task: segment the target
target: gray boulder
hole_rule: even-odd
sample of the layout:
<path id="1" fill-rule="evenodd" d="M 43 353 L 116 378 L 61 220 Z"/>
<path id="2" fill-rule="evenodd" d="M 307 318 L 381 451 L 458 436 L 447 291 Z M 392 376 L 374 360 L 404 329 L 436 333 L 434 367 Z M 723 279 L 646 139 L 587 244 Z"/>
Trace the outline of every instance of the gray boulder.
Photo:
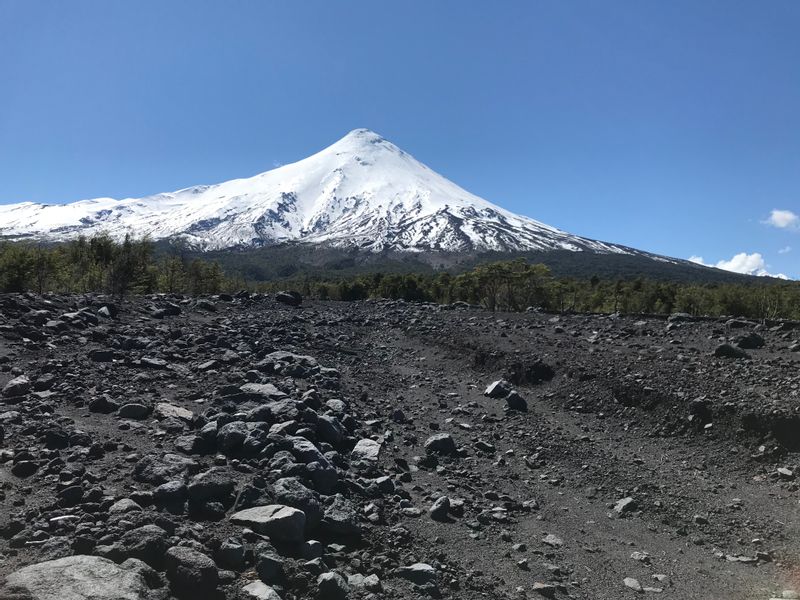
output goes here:
<path id="1" fill-rule="evenodd" d="M 726 343 L 720 345 L 714 350 L 714 357 L 738 359 L 749 359 L 750 357 L 748 353 L 741 349 Z"/>
<path id="2" fill-rule="evenodd" d="M 509 409 L 524 412 L 528 411 L 528 406 L 526 401 L 516 390 L 512 390 L 506 397 L 505 400 L 507 404 Z"/>
<path id="3" fill-rule="evenodd" d="M 425 451 L 429 454 L 455 455 L 457 451 L 455 442 L 451 435 L 447 433 L 440 433 L 429 437 L 424 444 Z"/>
<path id="4" fill-rule="evenodd" d="M 258 533 L 264 534 L 275 540 L 290 542 L 302 542 L 306 521 L 306 516 L 302 511 L 288 506 L 273 504 L 274 505 L 259 506 L 239 511 L 231 516 L 230 520 L 234 523 L 249 527 Z"/>
<path id="5" fill-rule="evenodd" d="M 135 570 L 125 568 L 107 559 L 94 556 L 77 555 L 27 566 L 8 575 L 5 588 L 0 589 L 0 598 L 12 598 L 17 597 L 32 600 L 145 600 L 151 597 L 149 589 L 143 576 Z"/>
<path id="6" fill-rule="evenodd" d="M 322 527 L 329 533 L 334 535 L 349 536 L 359 536 L 361 533 L 361 527 L 356 509 L 352 502 L 340 494 L 336 494 L 332 503 L 325 508 L 322 521 Z"/>
<path id="7" fill-rule="evenodd" d="M 378 462 L 382 446 L 380 443 L 370 439 L 361 439 L 356 444 L 351 453 L 351 461 L 371 465 L 375 464 Z"/>
<path id="8" fill-rule="evenodd" d="M 242 588 L 242 597 L 248 600 L 281 600 L 281 598 L 273 588 L 260 581 L 256 581 L 247 585 Z"/>
<path id="9" fill-rule="evenodd" d="M 2 392 L 4 396 L 11 397 L 21 396 L 27 394 L 30 389 L 30 381 L 25 375 L 21 375 L 13 379 L 12 379 L 3 387 Z"/>
<path id="10" fill-rule="evenodd" d="M 409 566 L 401 567 L 396 570 L 397 575 L 418 585 L 436 584 L 436 569 L 427 563 L 416 563 Z"/>
<path id="11" fill-rule="evenodd" d="M 497 380 L 490 384 L 486 389 L 484 393 L 487 397 L 496 399 L 503 398 L 509 394 L 512 390 L 512 385 L 508 381 L 502 380 Z"/>
<path id="12" fill-rule="evenodd" d="M 167 453 L 162 456 L 150 455 L 146 456 L 139 461 L 134 468 L 134 479 L 139 482 L 148 483 L 155 485 L 160 485 L 168 481 L 177 479 L 182 476 L 188 471 L 197 467 L 197 463 L 191 459 L 175 454 Z"/>
<path id="13" fill-rule="evenodd" d="M 118 417 L 126 419 L 133 419 L 137 420 L 146 418 L 150 412 L 150 408 L 144 404 L 136 403 L 129 403 L 122 405 L 118 412 Z"/>
<path id="14" fill-rule="evenodd" d="M 276 502 L 301 510 L 306 515 L 306 531 L 311 531 L 319 525 L 322 515 L 322 511 L 319 502 L 312 491 L 302 484 L 299 479 L 292 477 L 278 479 L 273 486 L 274 497 Z"/>
<path id="15" fill-rule="evenodd" d="M 219 428 L 216 438 L 218 449 L 225 453 L 237 452 L 242 446 L 249 433 L 250 429 L 249 425 L 243 421 L 233 421 Z"/>
<path id="16" fill-rule="evenodd" d="M 740 337 L 736 341 L 736 347 L 743 349 L 757 349 L 765 347 L 765 342 L 764 338 L 755 332 L 752 332 L 748 334 Z"/>
<path id="17" fill-rule="evenodd" d="M 319 575 L 317 580 L 318 590 L 318 595 L 320 599 L 329 600 L 345 600 L 349 595 L 350 589 L 347 581 L 339 574 L 335 572 L 329 572 Z"/>
<path id="18" fill-rule="evenodd" d="M 219 581 L 219 575 L 214 561 L 206 555 L 191 548 L 179 546 L 174 546 L 167 550 L 165 557 L 166 572 L 173 592 L 177 597 L 194 600 L 200 598 L 214 598 Z"/>
<path id="19" fill-rule="evenodd" d="M 189 499 L 195 502 L 202 502 L 211 500 L 220 501 L 225 501 L 234 491 L 235 483 L 231 476 L 228 475 L 224 469 L 218 468 L 212 468 L 193 477 L 189 483 L 187 489 Z"/>

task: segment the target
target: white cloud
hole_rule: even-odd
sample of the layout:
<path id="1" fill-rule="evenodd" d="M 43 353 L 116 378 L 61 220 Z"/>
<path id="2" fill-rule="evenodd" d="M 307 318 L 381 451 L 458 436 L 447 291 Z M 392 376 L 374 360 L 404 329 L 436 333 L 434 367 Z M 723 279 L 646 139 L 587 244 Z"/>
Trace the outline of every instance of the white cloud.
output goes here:
<path id="1" fill-rule="evenodd" d="M 786 246 L 783 248 L 778 250 L 778 254 L 786 254 L 790 252 L 791 252 L 792 248 L 791 246 Z"/>
<path id="2" fill-rule="evenodd" d="M 690 262 L 742 274 L 773 277 L 783 279 L 789 279 L 786 275 L 769 273 L 766 269 L 767 265 L 763 257 L 760 253 L 754 253 L 750 254 L 742 252 L 735 255 L 730 260 L 721 260 L 714 264 L 710 264 L 705 262 L 702 257 L 694 255 L 688 259 Z"/>
<path id="3" fill-rule="evenodd" d="M 796 229 L 800 224 L 800 216 L 789 210 L 772 209 L 770 216 L 763 222 L 774 227 L 784 229 Z"/>

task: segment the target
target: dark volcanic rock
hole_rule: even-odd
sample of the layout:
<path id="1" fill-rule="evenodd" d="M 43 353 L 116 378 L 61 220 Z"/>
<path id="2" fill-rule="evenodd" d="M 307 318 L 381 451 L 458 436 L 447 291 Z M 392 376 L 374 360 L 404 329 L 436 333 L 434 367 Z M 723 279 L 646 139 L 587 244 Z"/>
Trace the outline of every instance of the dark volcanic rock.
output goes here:
<path id="1" fill-rule="evenodd" d="M 765 342 L 764 338 L 755 332 L 752 332 L 744 336 L 737 338 L 736 344 L 739 348 L 747 350 L 750 349 L 757 349 L 765 347 Z"/>
<path id="2" fill-rule="evenodd" d="M 352 598 L 483 600 L 487 598 L 619 598 L 636 593 L 685 600 L 712 597 L 747 600 L 753 593 L 792 596 L 783 576 L 800 549 L 794 530 L 800 444 L 796 323 L 678 316 L 668 319 L 644 316 L 493 312 L 470 306 L 377 300 L 342 303 L 304 299 L 299 310 L 277 303 L 271 293 L 221 294 L 199 298 L 174 294 L 126 297 L 111 310 L 108 296 L 0 294 L 0 460 L 0 580 L 31 565 L 49 600 L 287 599 Z M 753 360 L 724 360 L 745 355 L 741 346 L 754 346 Z M 715 347 L 728 336 L 733 340 L 714 356 Z M 68 558 L 65 567 L 40 562 Z"/>
<path id="3" fill-rule="evenodd" d="M 228 499 L 234 491 L 235 483 L 231 476 L 225 470 L 218 468 L 213 468 L 193 477 L 187 487 L 188 496 L 190 500 L 200 502 L 211 500 L 224 501 Z"/>
<path id="4" fill-rule="evenodd" d="M 748 359 L 751 357 L 744 350 L 737 348 L 729 344 L 721 344 L 714 350 L 714 356 L 723 358 L 744 359 Z"/>
<path id="5" fill-rule="evenodd" d="M 175 546 L 168 549 L 165 556 L 166 571 L 172 591 L 177 597 L 189 600 L 197 598 L 201 599 L 216 598 L 219 581 L 218 570 L 213 560 L 204 554 L 188 547 Z"/>
<path id="6" fill-rule="evenodd" d="M 3 388 L 2 391 L 3 396 L 12 397 L 22 396 L 28 393 L 31 386 L 30 381 L 25 375 L 21 375 L 10 380 Z"/>
<path id="7" fill-rule="evenodd" d="M 424 445 L 426 452 L 432 454 L 451 455 L 455 455 L 457 450 L 455 442 L 450 434 L 444 433 L 440 433 L 429 437 L 426 441 Z"/>
<path id="8" fill-rule="evenodd" d="M 294 291 L 280 291 L 275 295 L 275 299 L 279 302 L 294 307 L 300 306 L 302 302 L 302 296 L 298 292 Z"/>
<path id="9" fill-rule="evenodd" d="M 188 472 L 196 467 L 196 463 L 192 460 L 176 454 L 168 453 L 160 456 L 156 455 L 150 455 L 146 456 L 136 463 L 133 472 L 134 479 L 138 481 L 158 485 L 162 484 L 179 476 L 185 476 Z"/>

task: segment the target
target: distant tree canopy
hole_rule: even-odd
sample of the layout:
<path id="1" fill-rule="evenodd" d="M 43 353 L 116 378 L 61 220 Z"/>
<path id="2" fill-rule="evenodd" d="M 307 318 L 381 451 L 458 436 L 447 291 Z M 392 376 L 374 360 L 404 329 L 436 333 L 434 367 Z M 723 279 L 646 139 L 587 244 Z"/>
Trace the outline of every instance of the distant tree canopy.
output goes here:
<path id="1" fill-rule="evenodd" d="M 88 239 L 83 237 L 61 244 L 51 245 L 5 242 L 0 244 L 0 291 L 9 292 L 34 291 L 40 293 L 51 291 L 84 293 L 89 292 L 102 292 L 122 296 L 129 293 L 144 294 L 158 291 L 195 294 L 216 293 L 242 283 L 227 280 L 218 264 L 200 259 L 188 260 L 172 253 L 156 258 L 153 244 L 146 238 L 137 240 L 127 235 L 122 242 L 117 242 L 105 234 Z"/>
<path id="2" fill-rule="evenodd" d="M 592 277 L 583 279 L 554 277 L 547 266 L 518 259 L 485 263 L 459 274 L 443 271 L 424 273 L 372 273 L 342 277 L 297 275 L 292 269 L 286 269 L 287 278 L 271 282 L 248 282 L 236 272 L 225 273 L 217 262 L 196 257 L 191 258 L 177 246 L 158 254 L 149 240 L 126 237 L 121 243 L 102 235 L 54 245 L 10 242 L 0 243 L 0 292 L 102 292 L 118 295 L 155 293 L 210 294 L 248 289 L 262 291 L 292 288 L 307 296 L 325 300 L 351 301 L 372 298 L 385 298 L 446 304 L 459 301 L 482 306 L 490 310 L 521 311 L 531 307 L 558 312 L 583 312 L 645 314 L 666 314 L 681 312 L 697 315 L 800 319 L 800 283 L 752 280 L 745 283 L 682 283 L 640 278 L 631 280 Z"/>
<path id="3" fill-rule="evenodd" d="M 755 281 L 746 284 L 730 283 L 696 284 L 647 280 L 642 278 L 631 280 L 554 278 L 545 264 L 528 264 L 522 259 L 480 265 L 469 271 L 455 275 L 445 272 L 434 274 L 371 274 L 333 281 L 305 278 L 260 285 L 261 290 L 293 287 L 306 295 L 322 299 L 353 300 L 384 298 L 434 302 L 444 304 L 460 301 L 481 306 L 489 310 L 520 311 L 531 307 L 556 312 L 651 314 L 668 314 L 682 312 L 697 316 L 716 316 L 727 315 L 763 319 L 800 319 L 800 282 Z"/>

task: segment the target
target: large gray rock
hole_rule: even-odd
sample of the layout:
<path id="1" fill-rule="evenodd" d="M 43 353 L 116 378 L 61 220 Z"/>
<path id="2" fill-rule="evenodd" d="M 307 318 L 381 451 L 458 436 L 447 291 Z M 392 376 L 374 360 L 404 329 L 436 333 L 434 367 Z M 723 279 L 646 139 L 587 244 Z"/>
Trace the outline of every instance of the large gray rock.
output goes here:
<path id="1" fill-rule="evenodd" d="M 150 412 L 150 408 L 142 403 L 126 403 L 120 408 L 117 414 L 120 418 L 140 420 L 146 418 Z"/>
<path id="2" fill-rule="evenodd" d="M 273 588 L 260 581 L 255 581 L 242 588 L 242 596 L 249 600 L 281 600 L 281 598 Z"/>
<path id="3" fill-rule="evenodd" d="M 259 398 L 265 400 L 278 400 L 286 398 L 286 394 L 278 389 L 273 384 L 267 383 L 248 383 L 241 386 L 240 389 L 243 393 L 247 394 L 254 398 Z"/>
<path id="4" fill-rule="evenodd" d="M 265 405 L 268 409 L 274 422 L 279 423 L 296 420 L 299 416 L 299 410 L 296 401 L 290 398 L 271 402 Z"/>
<path id="5" fill-rule="evenodd" d="M 305 486 L 299 479 L 292 477 L 278 479 L 273 486 L 274 498 L 276 502 L 303 511 L 306 517 L 306 531 L 311 531 L 319 525 L 322 515 L 322 511 L 319 502 L 312 491 Z"/>
<path id="6" fill-rule="evenodd" d="M 359 536 L 361 533 L 361 526 L 359 520 L 358 512 L 352 502 L 340 494 L 336 494 L 332 503 L 325 508 L 322 521 L 323 528 L 329 533 L 334 535 L 351 536 Z"/>
<path id="7" fill-rule="evenodd" d="M 179 546 L 174 546 L 166 552 L 165 559 L 166 571 L 173 593 L 179 598 L 190 600 L 214 597 L 219 581 L 219 575 L 214 561 L 206 555 L 191 548 Z"/>
<path id="8" fill-rule="evenodd" d="M 25 375 L 21 375 L 11 380 L 3 387 L 2 392 L 3 395 L 9 397 L 21 396 L 27 394 L 30 389 L 30 381 Z"/>
<path id="9" fill-rule="evenodd" d="M 155 525 L 150 524 L 127 531 L 123 536 L 120 543 L 124 550 L 125 557 L 135 558 L 140 560 L 155 568 L 160 567 L 165 552 L 167 548 L 167 541 L 168 535 L 166 531 Z"/>
<path id="10" fill-rule="evenodd" d="M 170 418 L 180 419 L 188 422 L 192 421 L 194 414 L 191 410 L 180 407 L 167 402 L 161 402 L 156 404 L 154 412 L 156 416 L 163 419 Z"/>
<path id="11" fill-rule="evenodd" d="M 339 420 L 336 416 L 323 415 L 318 418 L 317 425 L 317 435 L 319 440 L 330 443 L 335 446 L 341 444 L 347 432 Z"/>
<path id="12" fill-rule="evenodd" d="M 190 481 L 187 489 L 190 500 L 197 502 L 202 502 L 211 500 L 218 501 L 225 501 L 234 491 L 235 483 L 233 479 L 224 469 L 215 467 L 193 477 Z"/>
<path id="13" fill-rule="evenodd" d="M 527 412 L 528 408 L 527 402 L 516 390 L 512 390 L 505 398 L 505 400 L 509 409 L 518 411 Z"/>
<path id="14" fill-rule="evenodd" d="M 509 394 L 512 390 L 512 385 L 508 381 L 502 380 L 497 380 L 490 384 L 485 390 L 484 395 L 491 398 L 503 398 Z"/>
<path id="15" fill-rule="evenodd" d="M 733 346 L 727 343 L 719 345 L 715 350 L 714 357 L 738 359 L 749 359 L 750 355 L 742 349 Z"/>
<path id="16" fill-rule="evenodd" d="M 152 455 L 146 456 L 139 461 L 134 468 L 134 479 L 140 482 L 149 483 L 155 485 L 160 485 L 168 481 L 177 479 L 183 476 L 189 471 L 197 467 L 197 463 L 191 459 L 175 454 L 167 453 L 162 456 Z"/>
<path id="17" fill-rule="evenodd" d="M 338 480 L 338 475 L 336 470 L 330 462 L 312 442 L 305 438 L 295 436 L 291 436 L 287 438 L 292 444 L 291 453 L 298 461 L 306 464 L 309 470 L 309 476 L 313 483 L 314 489 L 323 494 L 329 494 L 335 486 Z"/>
<path id="18" fill-rule="evenodd" d="M 457 451 L 455 442 L 451 435 L 447 433 L 440 433 L 431 436 L 425 441 L 424 448 L 428 454 L 455 455 Z"/>
<path id="19" fill-rule="evenodd" d="M 77 555 L 27 566 L 8 575 L 5 588 L 0 589 L 0 598 L 12 598 L 16 596 L 30 600 L 146 600 L 151 596 L 143 575 L 135 570 L 124 568 L 107 559 L 94 556 Z"/>
<path id="20" fill-rule="evenodd" d="M 765 342 L 764 338 L 755 332 L 752 332 L 736 339 L 736 347 L 746 350 L 763 348 L 765 346 Z"/>
<path id="21" fill-rule="evenodd" d="M 424 585 L 434 583 L 436 582 L 436 569 L 427 563 L 415 563 L 409 566 L 401 567 L 396 570 L 397 575 L 418 585 Z"/>
<path id="22" fill-rule="evenodd" d="M 259 506 L 239 511 L 230 517 L 232 522 L 249 527 L 258 533 L 264 534 L 277 541 L 296 542 L 302 541 L 306 520 L 305 514 L 300 510 L 288 506 L 275 504 L 273 505 Z"/>
<path id="23" fill-rule="evenodd" d="M 370 439 L 360 439 L 353 449 L 351 455 L 351 461 L 367 464 L 375 464 L 379 459 L 382 445 L 380 443 Z"/>
<path id="24" fill-rule="evenodd" d="M 219 428 L 216 439 L 219 450 L 225 453 L 237 452 L 242 446 L 250 431 L 250 427 L 247 422 L 239 421 L 233 421 Z"/>
<path id="25" fill-rule="evenodd" d="M 319 575 L 317 581 L 319 598 L 334 600 L 345 600 L 349 595 L 350 590 L 348 582 L 339 573 L 333 572 L 329 572 Z"/>

